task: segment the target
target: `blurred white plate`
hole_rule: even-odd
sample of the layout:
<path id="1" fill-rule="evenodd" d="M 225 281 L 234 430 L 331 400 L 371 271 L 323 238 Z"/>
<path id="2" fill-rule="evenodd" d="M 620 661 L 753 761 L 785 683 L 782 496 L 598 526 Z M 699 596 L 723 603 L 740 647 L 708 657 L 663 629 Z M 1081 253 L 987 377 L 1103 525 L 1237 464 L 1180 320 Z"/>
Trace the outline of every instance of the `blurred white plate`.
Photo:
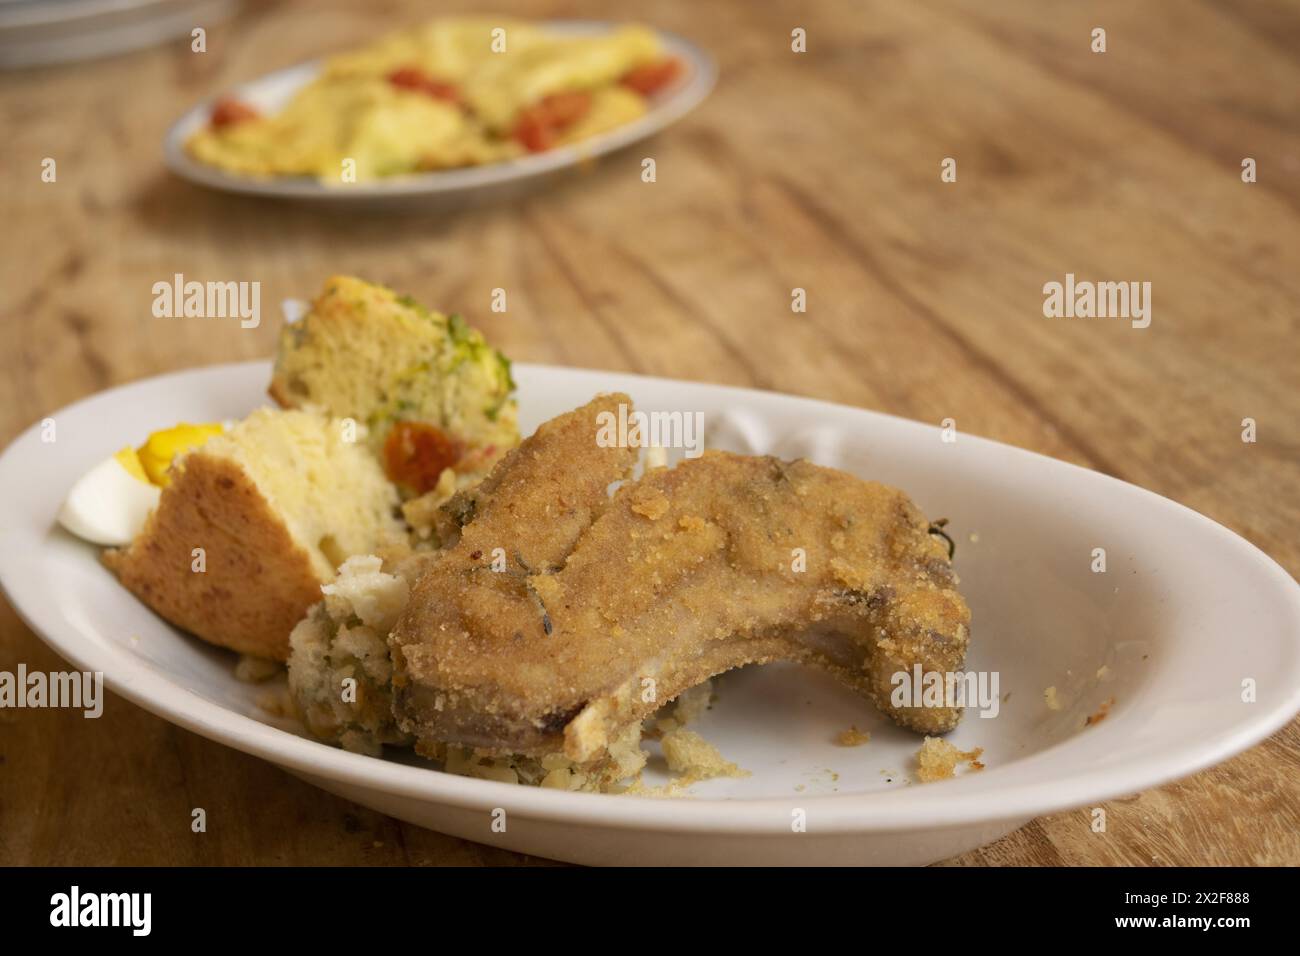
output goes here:
<path id="1" fill-rule="evenodd" d="M 197 27 L 209 28 L 228 18 L 236 6 L 234 0 L 0 0 L 0 70 L 95 59 L 154 45 L 185 35 L 188 48 L 191 31 Z"/>
<path id="2" fill-rule="evenodd" d="M 658 32 L 666 53 L 681 60 L 686 68 L 672 83 L 651 97 L 649 111 L 641 118 L 575 144 L 496 163 L 351 184 L 327 184 L 310 177 L 257 178 L 232 174 L 194 160 L 183 146 L 188 138 L 208 123 L 214 98 L 189 111 L 169 129 L 164 146 L 167 165 L 177 174 L 193 182 L 216 189 L 261 196 L 362 204 L 368 206 L 403 206 L 418 198 L 481 198 L 488 192 L 500 193 L 534 179 L 575 166 L 654 135 L 696 107 L 710 92 L 716 80 L 716 67 L 711 57 L 693 43 L 670 33 Z M 267 75 L 221 94 L 234 96 L 267 113 L 283 107 L 295 92 L 319 74 L 321 61 L 311 61 Z M 610 31 L 612 24 L 588 21 L 552 21 L 540 24 L 561 34 L 590 35 Z"/>
<path id="3" fill-rule="evenodd" d="M 256 405 L 269 377 L 269 363 L 257 362 L 180 372 L 104 392 L 53 414 L 57 441 L 42 443 L 39 422 L 0 455 L 0 584 L 29 626 L 78 668 L 102 671 L 115 692 L 184 727 L 282 766 L 319 786 L 396 817 L 465 838 L 555 858 L 586 863 L 923 863 L 954 855 L 1000 836 L 1036 816 L 1136 792 L 1219 762 L 1270 735 L 1300 709 L 1300 586 L 1260 550 L 1210 520 L 1159 496 L 1084 469 L 964 434 L 945 444 L 938 428 L 857 409 L 770 393 L 593 371 L 517 365 L 524 430 L 607 390 L 625 389 L 642 408 L 703 412 L 710 445 L 814 460 L 905 488 L 928 515 L 950 517 L 962 587 L 974 613 L 971 669 L 999 671 L 1003 704 L 993 720 L 971 711 L 951 738 L 961 748 L 983 747 L 987 769 L 929 785 L 912 782 L 919 737 L 888 724 L 870 705 L 819 674 L 787 666 L 747 668 L 722 677 L 700 732 L 753 776 L 698 783 L 688 799 L 657 799 L 558 792 L 447 775 L 407 754 L 375 760 L 300 737 L 295 726 L 258 708 L 260 689 L 233 678 L 234 656 L 172 629 L 139 603 L 99 564 L 97 550 L 54 527 L 54 516 L 68 487 L 93 464 L 162 425 L 240 417 Z M 873 735 L 864 747 L 841 748 L 834 738 L 851 724 Z M 1092 550 L 1106 548 L 1107 572 L 1092 573 Z M 1114 697 L 1107 719 L 1085 728 L 1085 719 Z M 492 812 L 506 810 L 506 833 L 492 832 Z M 1044 705 L 1047 686 L 1059 688 L 1060 711 Z M 791 832 L 796 810 L 806 813 L 806 833 Z M 1255 681 L 1257 698 L 1243 702 L 1245 680 Z M 646 782 L 666 779 L 653 768 Z"/>

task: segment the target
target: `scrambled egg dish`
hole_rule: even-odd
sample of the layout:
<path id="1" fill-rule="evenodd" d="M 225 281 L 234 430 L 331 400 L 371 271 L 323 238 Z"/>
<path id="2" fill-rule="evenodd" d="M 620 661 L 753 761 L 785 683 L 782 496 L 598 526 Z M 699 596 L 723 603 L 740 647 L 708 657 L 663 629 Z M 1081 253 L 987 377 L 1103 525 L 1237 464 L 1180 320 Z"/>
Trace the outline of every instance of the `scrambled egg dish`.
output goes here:
<path id="1" fill-rule="evenodd" d="M 213 109 L 210 124 L 187 141 L 188 150 L 199 161 L 238 174 L 257 176 L 312 176 L 326 182 L 362 181 L 425 171 L 490 163 L 575 142 L 639 118 L 647 110 L 647 97 L 675 78 L 681 63 L 666 56 L 656 33 L 642 26 L 626 26 L 599 36 L 565 36 L 524 22 L 490 19 L 443 19 L 389 36 L 365 47 L 327 60 L 319 76 L 297 93 L 281 112 L 268 116 L 235 99 L 220 99 Z"/>

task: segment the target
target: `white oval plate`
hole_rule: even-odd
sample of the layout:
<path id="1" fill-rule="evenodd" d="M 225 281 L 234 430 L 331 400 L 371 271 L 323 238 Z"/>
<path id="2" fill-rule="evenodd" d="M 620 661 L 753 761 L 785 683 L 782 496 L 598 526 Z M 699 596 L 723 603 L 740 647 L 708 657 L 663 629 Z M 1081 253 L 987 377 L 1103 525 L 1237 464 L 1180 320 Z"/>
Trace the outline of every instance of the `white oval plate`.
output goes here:
<path id="1" fill-rule="evenodd" d="M 101 671 L 114 691 L 180 726 L 276 763 L 330 791 L 404 820 L 476 841 L 565 860 L 588 863 L 926 863 L 991 841 L 1035 816 L 1140 791 L 1214 764 L 1267 737 L 1300 709 L 1300 585 L 1256 547 L 1195 512 L 1131 485 L 1062 462 L 964 434 L 945 444 L 938 428 L 857 409 L 770 393 L 622 374 L 517 365 L 524 431 L 605 391 L 625 389 L 642 408 L 702 412 L 710 446 L 805 457 L 905 488 L 931 517 L 947 516 L 957 545 L 957 567 L 974 616 L 970 669 L 998 671 L 1003 702 L 995 719 L 970 711 L 950 739 L 963 748 L 983 747 L 987 769 L 929 785 L 912 782 L 919 738 L 890 724 L 860 699 L 819 674 L 786 665 L 741 669 L 717 680 L 717 701 L 698 729 L 752 777 L 698 783 L 688 798 L 660 799 L 568 793 L 444 775 L 411 755 L 374 760 L 301 737 L 293 723 L 259 709 L 260 689 L 233 678 L 234 656 L 170 628 L 122 589 L 98 561 L 97 549 L 63 533 L 53 522 L 61 499 L 76 478 L 115 450 L 175 421 L 235 419 L 255 407 L 269 377 L 269 363 L 257 362 L 180 372 L 106 391 L 53 414 L 55 442 L 42 442 L 39 422 L 0 456 L 0 582 L 18 612 L 51 646 L 81 669 Z M 852 724 L 873 734 L 864 747 L 841 748 L 834 737 Z M 1085 719 L 1114 697 L 1108 718 L 1085 728 Z M 1106 548 L 1107 571 L 1092 573 L 1093 548 Z M 505 834 L 490 828 L 496 807 L 508 813 Z M 1048 710 L 1043 691 L 1056 686 L 1062 709 Z M 1256 682 L 1256 701 L 1243 703 L 1242 681 Z M 802 810 L 807 832 L 792 832 Z M 647 782 L 667 779 L 653 768 Z"/>
<path id="2" fill-rule="evenodd" d="M 533 179 L 577 165 L 656 134 L 695 108 L 713 88 L 717 73 L 713 59 L 695 44 L 674 34 L 657 31 L 667 53 L 680 59 L 687 66 L 682 76 L 650 98 L 650 110 L 639 119 L 578 143 L 503 162 L 353 184 L 325 184 L 313 178 L 259 178 L 232 174 L 194 160 L 185 149 L 185 142 L 208 122 L 215 97 L 188 111 L 169 129 L 164 141 L 165 160 L 171 171 L 195 183 L 220 190 L 268 197 L 305 199 L 376 206 L 404 204 L 419 198 L 484 198 L 488 192 L 503 192 Z M 234 95 L 265 113 L 282 108 L 296 91 L 317 76 L 322 61 L 312 61 L 265 75 L 221 94 Z M 612 24 L 590 21 L 550 21 L 541 25 L 563 34 L 586 35 L 608 32 Z"/>

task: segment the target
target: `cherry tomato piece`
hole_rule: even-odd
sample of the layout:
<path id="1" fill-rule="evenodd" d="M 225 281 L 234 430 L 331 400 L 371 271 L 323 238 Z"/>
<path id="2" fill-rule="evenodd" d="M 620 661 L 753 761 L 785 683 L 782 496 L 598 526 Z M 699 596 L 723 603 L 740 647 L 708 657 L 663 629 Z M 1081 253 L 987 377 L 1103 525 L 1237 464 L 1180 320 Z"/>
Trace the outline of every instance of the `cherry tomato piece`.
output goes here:
<path id="1" fill-rule="evenodd" d="M 434 426 L 418 422 L 399 421 L 395 423 L 384 444 L 384 457 L 386 472 L 392 481 L 422 494 L 435 487 L 443 471 L 457 464 L 464 452 L 463 443 Z"/>

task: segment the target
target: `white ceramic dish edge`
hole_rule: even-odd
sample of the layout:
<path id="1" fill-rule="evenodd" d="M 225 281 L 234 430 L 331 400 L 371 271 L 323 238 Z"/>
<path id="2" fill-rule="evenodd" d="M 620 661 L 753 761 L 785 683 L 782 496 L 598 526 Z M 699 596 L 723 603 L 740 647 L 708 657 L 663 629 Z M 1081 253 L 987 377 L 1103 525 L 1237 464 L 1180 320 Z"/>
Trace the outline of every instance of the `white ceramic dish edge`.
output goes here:
<path id="1" fill-rule="evenodd" d="M 708 833 L 757 836 L 789 834 L 790 798 L 731 800 L 660 800 L 563 793 L 470 779 L 355 755 L 280 731 L 185 691 L 129 657 L 60 635 L 58 621 L 29 599 L 21 563 L 6 557 L 0 570 L 9 600 L 28 625 L 78 668 L 105 671 L 109 686 L 120 695 L 187 729 L 281 765 L 330 789 L 381 788 L 386 795 L 476 811 L 504 804 L 521 816 L 607 828 L 659 828 L 668 833 Z M 1258 742 L 1283 726 L 1300 707 L 1300 642 L 1295 643 L 1286 669 L 1270 676 L 1287 691 L 1272 694 L 1251 717 L 1195 742 L 1165 747 L 1127 775 L 1086 766 L 1052 779 L 1025 777 L 1029 760 L 962 778 L 960 790 L 941 785 L 871 795 L 868 815 L 861 796 L 807 796 L 794 801 L 807 806 L 820 832 L 886 833 L 895 830 L 989 827 L 991 821 L 1014 821 L 1140 791 L 1211 766 Z M 1124 486 L 1124 494 L 1140 496 L 1143 506 L 1175 512 L 1221 549 L 1271 581 L 1284 597 L 1278 607 L 1292 634 L 1300 636 L 1300 586 L 1262 551 L 1206 518 L 1160 496 L 1062 462 L 1053 462 L 1054 467 Z M 929 428 L 903 419 L 817 401 L 729 387 L 690 383 L 690 387 L 715 390 L 736 402 L 753 407 L 776 401 L 797 403 L 812 417 L 851 413 L 871 416 L 882 429 Z M 520 376 L 566 375 L 588 381 L 592 393 L 654 380 L 631 375 L 520 366 Z M 54 413 L 56 419 L 108 394 L 151 388 L 174 377 L 229 375 L 231 366 L 216 366 L 121 386 Z M 38 440 L 38 424 L 21 435 L 0 458 L 1 484 L 25 444 Z M 1033 453 L 964 435 L 962 439 L 1025 460 L 1053 461 Z M 265 361 L 240 365 L 258 378 L 265 380 Z M 0 527 L 0 544 L 11 533 Z"/>

